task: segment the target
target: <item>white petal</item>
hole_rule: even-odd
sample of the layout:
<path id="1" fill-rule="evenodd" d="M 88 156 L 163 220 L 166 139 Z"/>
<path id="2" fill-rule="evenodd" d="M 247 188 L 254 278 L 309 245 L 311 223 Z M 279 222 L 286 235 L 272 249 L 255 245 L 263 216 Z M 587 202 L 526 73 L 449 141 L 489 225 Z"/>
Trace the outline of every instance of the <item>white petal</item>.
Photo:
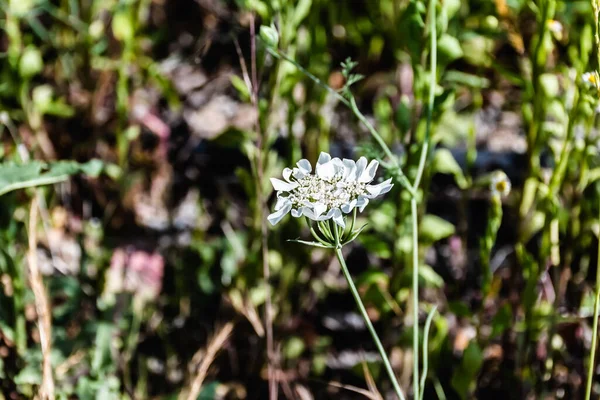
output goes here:
<path id="1" fill-rule="evenodd" d="M 335 209 L 332 209 L 328 211 L 327 214 L 321 215 L 314 220 L 323 221 L 328 220 L 332 218 L 334 214 Z"/>
<path id="2" fill-rule="evenodd" d="M 303 170 L 299 168 L 293 168 L 292 174 L 294 178 L 298 180 L 302 179 L 307 175 L 308 175 L 307 173 L 303 172 Z"/>
<path id="3" fill-rule="evenodd" d="M 274 208 L 276 212 L 277 211 L 284 207 L 287 204 L 292 202 L 286 197 L 281 196 L 283 197 L 278 197 Z"/>
<path id="4" fill-rule="evenodd" d="M 333 162 L 330 161 L 323 164 L 317 164 L 316 168 L 316 172 L 317 176 L 323 179 L 328 180 L 334 177 L 336 173 L 336 168 Z M 324 154 L 326 153 L 321 153 Z"/>
<path id="5" fill-rule="evenodd" d="M 386 193 L 390 191 L 393 186 L 392 182 L 391 184 L 392 179 L 391 178 L 379 184 L 375 185 L 367 185 L 366 190 L 370 193 L 366 196 L 371 199 Z"/>
<path id="6" fill-rule="evenodd" d="M 314 208 L 307 207 L 303 207 L 303 212 L 304 216 L 310 219 L 315 221 L 319 221 L 322 220 L 319 215 L 316 215 L 313 209 Z"/>
<path id="7" fill-rule="evenodd" d="M 344 172 L 343 179 L 347 181 L 352 181 L 356 179 L 355 173 L 356 171 L 356 164 L 353 160 L 349 159 L 344 159 L 343 162 L 344 168 Z"/>
<path id="8" fill-rule="evenodd" d="M 298 183 L 292 182 L 293 183 L 286 182 L 276 178 L 270 178 L 271 182 L 273 186 L 276 191 L 284 191 L 288 192 L 298 187 Z"/>
<path id="9" fill-rule="evenodd" d="M 291 210 L 292 206 L 291 202 L 287 204 L 282 208 L 274 213 L 270 214 L 267 218 L 271 225 L 275 225 Z"/>
<path id="10" fill-rule="evenodd" d="M 290 181 L 290 177 L 292 173 L 292 170 L 289 168 L 285 168 L 283 171 L 283 178 L 287 181 L 289 182 Z"/>
<path id="11" fill-rule="evenodd" d="M 369 199 L 366 197 L 361 195 L 361 196 L 358 197 L 356 207 L 360 210 L 358 211 L 363 212 L 364 209 L 369 202 Z"/>
<path id="12" fill-rule="evenodd" d="M 327 206 L 325 204 L 321 203 L 315 203 L 313 206 L 313 210 L 315 217 L 319 217 L 322 214 L 327 210 Z"/>
<path id="13" fill-rule="evenodd" d="M 331 159 L 331 157 L 328 153 L 322 152 L 321 152 L 317 162 L 317 165 L 328 163 Z"/>
<path id="14" fill-rule="evenodd" d="M 305 207 L 302 207 L 298 209 L 292 209 L 291 211 L 291 215 L 296 218 L 302 217 L 303 213 L 303 211 Z"/>
<path id="15" fill-rule="evenodd" d="M 350 202 L 342 205 L 341 209 L 344 213 L 348 214 L 349 213 L 356 207 L 357 201 L 356 199 L 355 199 Z"/>
<path id="16" fill-rule="evenodd" d="M 342 212 L 338 209 L 335 209 L 331 211 L 333 211 L 333 215 L 332 217 L 335 223 L 340 226 L 340 227 L 345 228 L 345 219 L 343 216 Z"/>
<path id="17" fill-rule="evenodd" d="M 308 174 L 312 171 L 312 167 L 310 163 L 307 159 L 302 159 L 296 163 L 297 166 L 303 173 Z"/>
<path id="18" fill-rule="evenodd" d="M 369 164 L 367 168 L 361 174 L 358 179 L 359 182 L 366 183 L 371 181 L 374 179 L 379 163 L 377 160 L 372 160 Z"/>
<path id="19" fill-rule="evenodd" d="M 360 157 L 358 161 L 356 162 L 356 166 L 355 175 L 353 180 L 357 180 L 363 173 L 367 165 L 367 159 L 364 157 Z"/>

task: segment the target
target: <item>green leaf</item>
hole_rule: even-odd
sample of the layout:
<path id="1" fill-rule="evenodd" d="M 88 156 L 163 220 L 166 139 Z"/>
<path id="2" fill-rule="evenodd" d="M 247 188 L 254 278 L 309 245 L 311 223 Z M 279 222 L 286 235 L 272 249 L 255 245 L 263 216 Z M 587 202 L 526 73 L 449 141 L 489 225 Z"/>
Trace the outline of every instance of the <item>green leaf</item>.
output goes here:
<path id="1" fill-rule="evenodd" d="M 283 347 L 283 352 L 286 359 L 291 360 L 296 359 L 301 356 L 305 349 L 305 346 L 303 341 L 300 337 L 292 336 Z"/>
<path id="2" fill-rule="evenodd" d="M 447 18 L 450 19 L 454 17 L 456 13 L 460 10 L 461 4 L 461 0 L 445 0 L 442 2 L 442 6 L 447 14 Z"/>
<path id="3" fill-rule="evenodd" d="M 479 88 L 481 89 L 490 87 L 490 80 L 485 77 L 467 73 L 460 71 L 451 70 L 447 72 L 444 77 L 444 81 L 449 83 L 453 83 L 468 86 L 474 88 Z"/>
<path id="4" fill-rule="evenodd" d="M 540 81 L 541 87 L 543 91 L 546 96 L 552 98 L 558 96 L 560 90 L 560 86 L 557 75 L 549 73 L 545 73 L 540 76 Z"/>
<path id="5" fill-rule="evenodd" d="M 434 271 L 432 267 L 428 265 L 423 264 L 419 266 L 419 276 L 424 282 L 424 286 L 432 286 L 438 288 L 443 287 L 444 281 L 442 277 Z"/>
<path id="6" fill-rule="evenodd" d="M 364 286 L 371 287 L 369 286 L 375 285 L 378 287 L 387 288 L 389 284 L 389 275 L 382 271 L 377 269 L 370 269 L 359 276 L 356 281 L 357 286 L 361 287 Z"/>
<path id="7" fill-rule="evenodd" d="M 300 0 L 296 6 L 294 12 L 293 16 L 292 25 L 294 29 L 298 27 L 302 21 L 309 15 L 310 9 L 312 5 L 312 0 Z"/>
<path id="8" fill-rule="evenodd" d="M 94 352 L 92 360 L 92 372 L 97 375 L 102 371 L 105 366 L 110 365 L 111 361 L 111 346 L 114 329 L 114 325 L 104 322 L 97 325 Z"/>
<path id="9" fill-rule="evenodd" d="M 246 84 L 243 79 L 236 75 L 231 75 L 230 80 L 235 89 L 237 90 L 239 95 L 242 100 L 247 101 L 250 99 L 250 95 L 248 86 Z"/>
<path id="10" fill-rule="evenodd" d="M 391 251 L 388 245 L 378 236 L 365 234 L 365 235 L 360 236 L 360 241 L 363 245 L 369 252 L 374 254 L 384 259 L 389 259 L 392 255 Z"/>
<path id="11" fill-rule="evenodd" d="M 437 241 L 450 236 L 455 233 L 455 226 L 449 222 L 435 215 L 428 214 L 423 217 L 420 226 L 420 236 L 424 241 L 433 242 Z"/>
<path id="12" fill-rule="evenodd" d="M 503 307 L 502 306 L 494 317 L 492 323 L 492 332 L 489 339 L 493 339 L 504 332 L 507 329 L 512 326 L 512 312 L 511 308 L 509 304 L 505 304 Z"/>
<path id="13" fill-rule="evenodd" d="M 24 368 L 20 371 L 18 375 L 14 377 L 14 383 L 18 385 L 39 385 L 41 382 L 41 371 L 38 365 L 33 364 L 29 364 Z"/>
<path id="14" fill-rule="evenodd" d="M 437 173 L 448 174 L 453 175 L 459 187 L 463 189 L 467 187 L 467 182 L 462 169 L 456 161 L 450 150 L 443 148 L 439 148 L 435 153 L 433 161 L 433 171 Z"/>
<path id="15" fill-rule="evenodd" d="M 207 384 L 204 384 L 201 393 L 198 395 L 197 400 L 212 400 L 216 398 L 218 398 L 217 395 L 217 390 L 220 384 L 218 381 L 214 381 Z"/>
<path id="16" fill-rule="evenodd" d="M 0 196 L 14 190 L 57 183 L 67 180 L 70 176 L 82 172 L 92 176 L 97 176 L 102 170 L 104 164 L 98 160 L 93 160 L 87 163 L 82 164 L 72 161 L 60 161 L 48 164 L 38 161 L 32 161 L 26 164 L 4 163 L 0 164 Z"/>
<path id="17" fill-rule="evenodd" d="M 464 352 L 462 361 L 459 367 L 455 371 L 451 381 L 452 386 L 458 393 L 462 399 L 470 398 L 469 394 L 475 385 L 477 376 L 483 363 L 483 353 L 479 346 L 475 341 L 472 341 L 465 350 Z"/>
<path id="18" fill-rule="evenodd" d="M 407 7 L 398 25 L 399 32 L 399 37 L 404 38 L 406 47 L 407 47 L 411 55 L 417 59 L 420 57 L 423 44 L 422 36 L 425 26 L 423 15 L 426 10 L 424 5 L 419 1 L 412 0 Z"/>
<path id="19" fill-rule="evenodd" d="M 438 48 L 440 59 L 440 63 L 447 64 L 463 56 L 463 51 L 459 41 L 454 37 L 447 34 L 443 34 L 438 42 Z"/>

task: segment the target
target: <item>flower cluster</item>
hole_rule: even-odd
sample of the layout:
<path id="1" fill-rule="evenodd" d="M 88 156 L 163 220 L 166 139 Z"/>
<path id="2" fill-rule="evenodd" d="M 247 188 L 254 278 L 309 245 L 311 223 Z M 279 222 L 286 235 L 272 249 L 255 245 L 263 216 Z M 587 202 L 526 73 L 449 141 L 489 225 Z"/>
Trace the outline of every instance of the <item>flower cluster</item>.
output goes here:
<path id="1" fill-rule="evenodd" d="M 293 169 L 285 168 L 283 172 L 283 180 L 271 178 L 272 185 L 277 192 L 277 200 L 274 213 L 268 216 L 268 221 L 273 225 L 277 224 L 290 210 L 293 217 L 299 217 L 304 216 L 315 221 L 322 221 L 332 219 L 338 226 L 345 227 L 345 219 L 343 215 L 352 212 L 356 207 L 361 213 L 370 200 L 389 191 L 393 185 L 390 179 L 376 185 L 371 185 L 379 164 L 375 159 L 368 164 L 366 158 L 362 157 L 357 161 L 346 159 L 332 158 L 329 154 L 321 152 L 313 175 L 311 163 L 305 159 L 300 160 Z"/>

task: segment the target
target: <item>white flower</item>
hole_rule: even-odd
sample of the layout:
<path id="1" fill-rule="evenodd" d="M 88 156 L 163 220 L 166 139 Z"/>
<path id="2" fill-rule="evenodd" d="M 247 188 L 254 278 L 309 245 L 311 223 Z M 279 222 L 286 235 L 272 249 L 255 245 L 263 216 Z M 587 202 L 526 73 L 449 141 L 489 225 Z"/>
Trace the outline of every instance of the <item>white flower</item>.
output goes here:
<path id="1" fill-rule="evenodd" d="M 564 28 L 560 21 L 554 20 L 549 20 L 548 22 L 547 20 L 547 25 L 550 32 L 554 35 L 557 40 L 561 41 L 563 36 Z"/>
<path id="2" fill-rule="evenodd" d="M 589 87 L 597 87 L 599 82 L 598 75 L 595 71 L 591 71 L 593 72 L 587 72 L 582 75 L 582 79 L 584 83 L 585 84 Z"/>
<path id="3" fill-rule="evenodd" d="M 268 221 L 273 225 L 277 224 L 290 210 L 293 217 L 305 216 L 314 221 L 322 221 L 332 219 L 338 226 L 345 227 L 345 219 L 343 215 L 352 212 L 356 207 L 361 213 L 371 199 L 388 192 L 393 186 L 390 179 L 376 185 L 371 184 L 379 164 L 375 159 L 367 164 L 367 159 L 363 156 L 357 161 L 346 159 L 332 158 L 329 154 L 322 152 L 319 157 L 314 173 L 310 162 L 305 159 L 300 160 L 293 169 L 285 168 L 283 172 L 283 180 L 271 178 L 272 185 L 277 192 L 277 202 L 273 213 L 268 216 Z"/>
<path id="4" fill-rule="evenodd" d="M 549 20 L 548 22 L 548 26 L 549 30 L 553 33 L 562 33 L 563 31 L 563 26 L 560 21 L 554 20 Z"/>
<path id="5" fill-rule="evenodd" d="M 491 176 L 490 189 L 493 196 L 497 196 L 501 198 L 506 196 L 510 193 L 511 189 L 511 183 L 507 175 L 502 171 L 497 171 Z"/>

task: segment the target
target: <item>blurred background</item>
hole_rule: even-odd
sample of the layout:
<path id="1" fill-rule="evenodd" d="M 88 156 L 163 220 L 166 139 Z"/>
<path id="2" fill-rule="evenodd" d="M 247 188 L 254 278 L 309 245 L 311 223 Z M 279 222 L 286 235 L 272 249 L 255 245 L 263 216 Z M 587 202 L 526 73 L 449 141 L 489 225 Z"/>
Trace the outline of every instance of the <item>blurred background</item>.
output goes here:
<path id="1" fill-rule="evenodd" d="M 314 162 L 322 150 L 339 157 L 385 158 L 353 113 L 291 63 L 270 54 L 258 34 L 261 25 L 274 25 L 279 34 L 278 49 L 336 91 L 347 83 L 339 63 L 351 58 L 365 78 L 351 87 L 359 107 L 402 161 L 407 176 L 414 176 L 425 125 L 429 59 L 428 1 L 411 0 L 0 0 L 0 156 L 4 163 L 102 160 L 102 172 L 97 178 L 81 173 L 62 183 L 8 193 L 0 197 L 0 399 L 30 399 L 51 379 L 56 399 L 268 399 L 269 380 L 275 384 L 281 399 L 326 399 L 393 398 L 391 385 L 332 253 L 286 241 L 309 235 L 303 221 L 289 217 L 273 228 L 265 222 L 274 198 L 269 180 L 303 157 Z M 420 243 L 421 325 L 434 304 L 438 306 L 430 331 L 425 399 L 583 399 L 591 343 L 599 228 L 597 94 L 583 74 L 596 68 L 592 4 L 588 1 L 437 0 L 438 65 L 432 141 L 435 146 L 427 164 L 420 199 Z M 345 251 L 348 264 L 405 391 L 412 382 L 410 197 L 398 186 L 367 209 L 358 222 L 370 225 Z M 491 206 L 486 173 L 504 170 L 513 186 L 499 211 Z M 41 316 L 28 266 L 38 266 L 51 315 Z M 490 290 L 482 290 L 483 267 L 494 272 Z M 47 346 L 40 322 L 52 333 Z M 39 218 L 32 223 L 31 207 L 39 207 Z M 592 398 L 598 398 L 600 382 L 595 380 Z M 45 362 L 52 366 L 50 377 L 43 374 Z M 391 175 L 381 167 L 380 178 Z"/>

